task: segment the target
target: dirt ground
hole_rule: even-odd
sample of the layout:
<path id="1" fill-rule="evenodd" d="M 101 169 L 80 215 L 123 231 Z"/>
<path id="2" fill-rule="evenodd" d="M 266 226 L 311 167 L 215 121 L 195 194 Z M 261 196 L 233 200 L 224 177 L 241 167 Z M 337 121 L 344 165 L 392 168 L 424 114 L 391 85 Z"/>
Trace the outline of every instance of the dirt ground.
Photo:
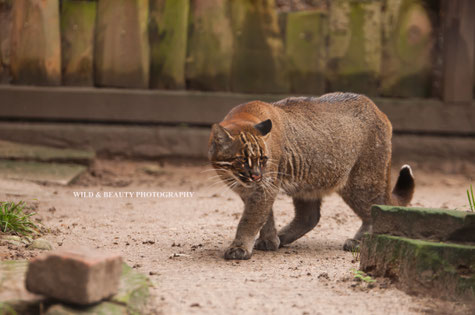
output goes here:
<path id="1" fill-rule="evenodd" d="M 37 212 L 36 216 L 44 227 L 50 230 L 44 237 L 56 247 L 87 247 L 121 252 L 127 263 L 150 277 L 154 283 L 150 313 L 177 314 L 470 314 L 473 310 L 462 304 L 409 295 L 397 289 L 397 284 L 379 277 L 373 286 L 355 281 L 351 269 L 359 266 L 352 254 L 341 250 L 344 239 L 353 236 L 361 222 L 337 195 L 326 197 L 322 209 L 322 217 L 317 227 L 303 238 L 290 245 L 275 252 L 256 251 L 249 261 L 224 261 L 223 252 L 232 239 L 241 213 L 242 201 L 222 184 L 208 179 L 215 175 L 205 163 L 191 165 L 153 164 L 149 162 L 110 161 L 98 160 L 89 172 L 69 186 L 43 185 L 22 181 L 0 180 L 0 200 L 25 200 Z M 413 206 L 467 209 L 466 189 L 473 174 L 452 174 L 422 171 L 415 167 L 414 171 L 417 183 Z M 275 216 L 279 228 L 292 219 L 293 212 L 291 198 L 281 194 L 275 204 Z M 118 196 L 103 197 L 110 192 L 192 192 L 194 196 L 166 198 Z M 11 246 L 0 246 L 0 259 L 29 259 L 40 252 Z M 102 196 L 84 198 L 76 197 L 73 192 L 91 192 Z"/>

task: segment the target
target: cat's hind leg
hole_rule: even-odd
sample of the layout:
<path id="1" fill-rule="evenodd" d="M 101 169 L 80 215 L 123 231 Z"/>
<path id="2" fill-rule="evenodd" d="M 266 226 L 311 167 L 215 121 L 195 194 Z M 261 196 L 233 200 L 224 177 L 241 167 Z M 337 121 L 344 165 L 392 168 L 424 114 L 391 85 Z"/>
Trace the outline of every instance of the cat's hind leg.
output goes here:
<path id="1" fill-rule="evenodd" d="M 347 204 L 358 216 L 362 220 L 362 224 L 356 233 L 353 238 L 346 240 L 343 247 L 344 251 L 352 251 L 358 246 L 363 235 L 372 230 L 371 213 L 371 206 L 374 204 L 387 204 L 388 200 L 388 174 L 386 171 L 388 167 L 384 165 L 379 166 L 368 163 L 368 165 L 357 165 L 352 171 L 346 184 L 339 193 L 343 199 Z"/>
<path id="2" fill-rule="evenodd" d="M 280 244 L 280 241 L 276 231 L 274 218 L 272 209 L 266 223 L 261 229 L 259 238 L 256 241 L 254 248 L 258 250 L 270 251 L 274 251 L 278 249 Z"/>
<path id="3" fill-rule="evenodd" d="M 293 201 L 295 209 L 295 216 L 293 220 L 278 233 L 280 241 L 280 246 L 282 246 L 293 242 L 301 237 L 314 228 L 318 223 L 320 219 L 320 209 L 322 201 L 321 199 L 317 199 L 307 200 L 297 198 L 293 198 Z"/>

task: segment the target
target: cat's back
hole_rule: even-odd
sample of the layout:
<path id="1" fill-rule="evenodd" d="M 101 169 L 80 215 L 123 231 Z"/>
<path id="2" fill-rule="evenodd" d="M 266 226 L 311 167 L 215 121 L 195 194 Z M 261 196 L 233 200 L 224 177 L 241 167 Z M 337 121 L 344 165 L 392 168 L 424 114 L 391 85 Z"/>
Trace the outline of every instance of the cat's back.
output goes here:
<path id="1" fill-rule="evenodd" d="M 300 119 L 307 119 L 312 121 L 325 119 L 337 120 L 341 119 L 350 120 L 354 119 L 369 125 L 375 124 L 381 126 L 386 126 L 391 129 L 390 123 L 385 114 L 381 112 L 375 104 L 367 97 L 361 94 L 351 93 L 336 92 L 325 94 L 319 97 L 289 97 L 272 104 L 284 112 L 288 118 L 297 117 Z"/>
<path id="2" fill-rule="evenodd" d="M 272 103 L 286 112 L 303 111 L 324 113 L 322 112 L 329 112 L 338 113 L 336 112 L 347 113 L 373 111 L 377 108 L 369 98 L 361 94 L 337 92 L 325 94 L 319 97 L 291 97 Z"/>

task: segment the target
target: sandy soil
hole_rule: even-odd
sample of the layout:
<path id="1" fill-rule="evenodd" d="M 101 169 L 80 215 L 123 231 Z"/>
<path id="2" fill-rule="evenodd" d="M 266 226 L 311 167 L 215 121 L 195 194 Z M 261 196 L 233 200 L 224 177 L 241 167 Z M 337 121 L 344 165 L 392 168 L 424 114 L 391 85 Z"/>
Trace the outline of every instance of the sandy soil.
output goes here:
<path id="1" fill-rule="evenodd" d="M 337 195 L 331 196 L 324 201 L 321 220 L 316 229 L 291 245 L 274 252 L 256 252 L 249 261 L 224 261 L 223 253 L 228 244 L 232 241 L 242 208 L 240 199 L 222 185 L 208 180 L 214 173 L 205 171 L 210 167 L 203 165 L 175 166 L 167 164 L 161 166 L 138 162 L 112 161 L 97 161 L 91 172 L 83 176 L 74 184 L 67 187 L 38 184 L 20 181 L 0 180 L 0 200 L 25 200 L 38 212 L 37 217 L 50 232 L 44 236 L 57 248 L 82 246 L 122 252 L 126 262 L 138 270 L 150 276 L 154 283 L 152 304 L 149 313 L 178 314 L 462 314 L 473 312 L 465 305 L 417 296 L 410 296 L 397 289 L 397 284 L 387 279 L 378 279 L 373 287 L 354 280 L 351 269 L 359 266 L 352 254 L 341 250 L 344 240 L 353 235 L 360 225 L 359 220 Z M 466 208 L 467 203 L 465 191 L 473 174 L 450 175 L 434 172 L 425 172 L 414 169 L 418 187 L 412 205 L 425 207 Z M 122 197 L 103 198 L 104 192 L 194 192 L 193 197 L 185 198 Z M 278 198 L 274 208 L 279 228 L 292 219 L 291 199 L 283 195 Z M 39 253 L 22 248 L 0 246 L 0 260 L 33 257 Z M 103 197 L 83 198 L 75 197 L 73 193 L 81 191 L 99 193 Z"/>

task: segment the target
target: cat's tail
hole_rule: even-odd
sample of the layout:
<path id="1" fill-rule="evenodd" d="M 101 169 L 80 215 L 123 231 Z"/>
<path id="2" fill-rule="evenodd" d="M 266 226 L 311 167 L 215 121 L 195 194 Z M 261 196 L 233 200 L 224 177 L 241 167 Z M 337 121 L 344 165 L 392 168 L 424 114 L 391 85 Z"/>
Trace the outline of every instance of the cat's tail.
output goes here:
<path id="1" fill-rule="evenodd" d="M 395 186 L 392 192 L 392 204 L 394 205 L 405 206 L 409 204 L 413 196 L 415 188 L 415 182 L 411 167 L 408 165 L 404 165 L 401 169 Z"/>

